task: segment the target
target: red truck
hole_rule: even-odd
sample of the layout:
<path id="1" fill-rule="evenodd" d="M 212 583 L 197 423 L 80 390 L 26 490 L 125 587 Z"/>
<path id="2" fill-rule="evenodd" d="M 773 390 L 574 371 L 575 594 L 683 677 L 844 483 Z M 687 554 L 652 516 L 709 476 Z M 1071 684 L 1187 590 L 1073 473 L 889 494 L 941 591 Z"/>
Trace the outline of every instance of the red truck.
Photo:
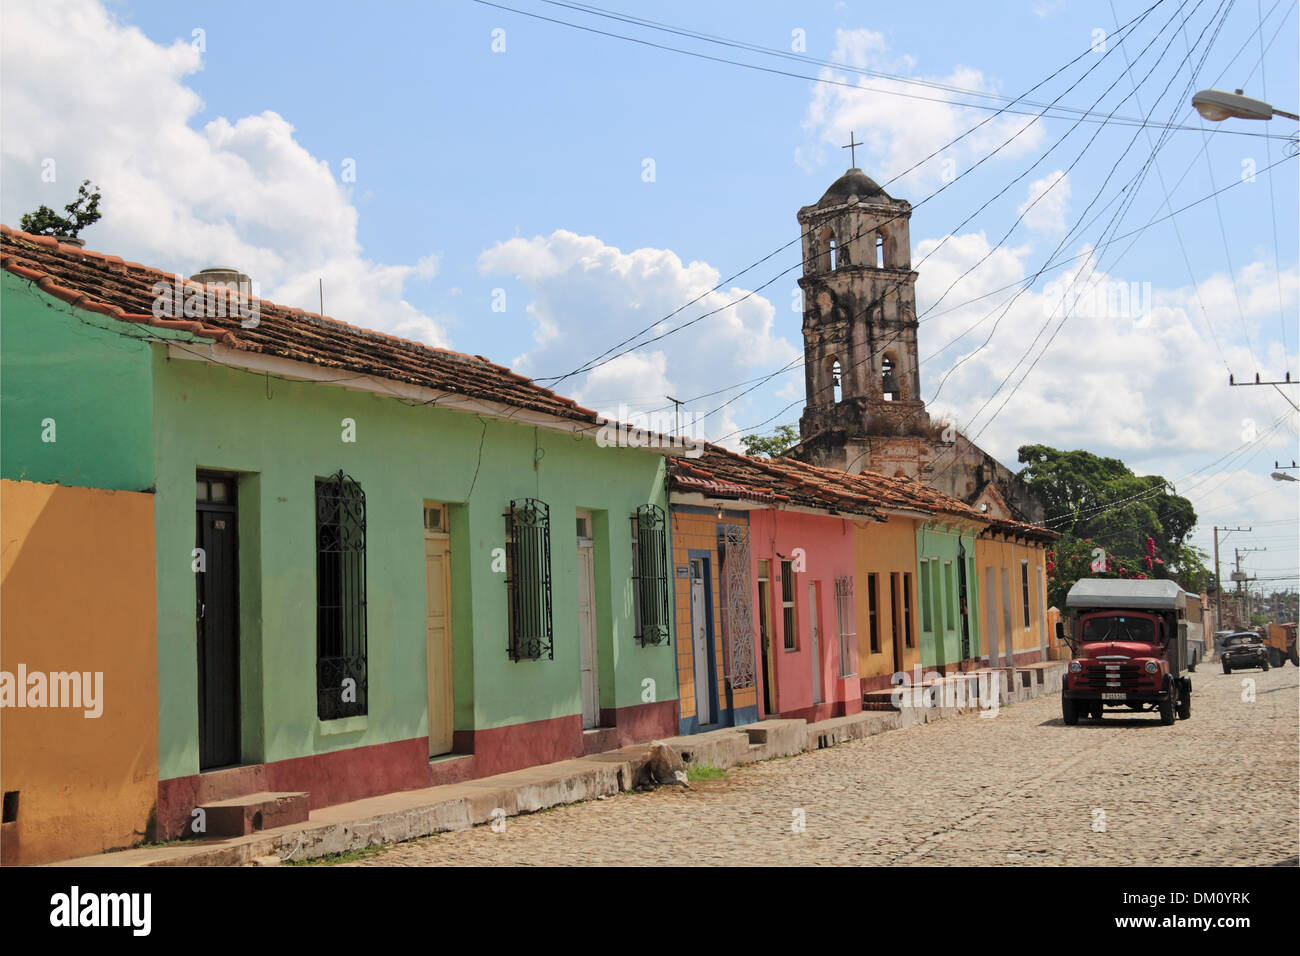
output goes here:
<path id="1" fill-rule="evenodd" d="M 1071 617 L 1069 634 L 1064 622 L 1058 623 L 1058 635 L 1070 644 L 1072 655 L 1062 692 L 1062 714 L 1065 725 L 1076 725 L 1081 717 L 1101 719 L 1105 708 L 1124 708 L 1140 712 L 1158 712 L 1165 726 L 1190 716 L 1191 680 L 1182 673 L 1189 663 L 1185 592 L 1172 580 L 1084 579 L 1075 582 L 1065 600 Z"/>

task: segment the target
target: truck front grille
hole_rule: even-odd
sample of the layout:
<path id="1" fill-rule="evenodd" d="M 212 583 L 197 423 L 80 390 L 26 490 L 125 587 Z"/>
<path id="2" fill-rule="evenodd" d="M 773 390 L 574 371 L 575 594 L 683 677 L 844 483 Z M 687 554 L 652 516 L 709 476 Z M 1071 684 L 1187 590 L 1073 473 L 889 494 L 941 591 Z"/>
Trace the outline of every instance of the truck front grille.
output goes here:
<path id="1" fill-rule="evenodd" d="M 1096 690 L 1122 690 L 1136 687 L 1144 682 L 1145 674 L 1141 665 L 1135 664 L 1121 664 L 1119 665 L 1086 667 L 1078 677 L 1081 678 L 1078 685 L 1083 689 Z"/>

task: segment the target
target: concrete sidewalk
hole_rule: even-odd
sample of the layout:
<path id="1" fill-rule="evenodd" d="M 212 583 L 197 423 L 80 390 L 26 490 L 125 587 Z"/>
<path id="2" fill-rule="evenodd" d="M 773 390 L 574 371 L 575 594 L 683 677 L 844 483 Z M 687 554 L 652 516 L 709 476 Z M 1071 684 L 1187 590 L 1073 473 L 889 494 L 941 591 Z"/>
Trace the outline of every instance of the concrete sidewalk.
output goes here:
<path id="1" fill-rule="evenodd" d="M 281 861 L 311 859 L 480 825 L 499 818 L 612 795 L 632 789 L 649 751 L 649 743 L 455 784 L 392 793 L 310 811 L 308 821 L 239 837 L 187 840 L 60 861 L 52 866 L 273 865 Z M 720 769 L 830 747 L 843 742 L 983 709 L 974 700 L 967 706 L 916 706 L 894 711 L 869 711 L 810 724 L 803 720 L 771 719 L 748 725 L 662 740 L 677 750 L 688 765 L 709 765 Z M 1041 688 L 1043 683 L 1031 680 L 1030 687 Z"/>

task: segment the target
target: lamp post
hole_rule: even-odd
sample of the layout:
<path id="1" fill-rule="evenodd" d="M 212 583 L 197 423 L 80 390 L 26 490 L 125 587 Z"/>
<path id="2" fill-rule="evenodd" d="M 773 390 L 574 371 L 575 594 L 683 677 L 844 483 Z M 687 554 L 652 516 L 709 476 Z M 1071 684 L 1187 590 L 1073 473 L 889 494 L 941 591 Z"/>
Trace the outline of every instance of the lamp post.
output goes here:
<path id="1" fill-rule="evenodd" d="M 1265 102 L 1244 96 L 1241 89 L 1232 93 L 1211 89 L 1197 92 L 1193 97 L 1192 104 L 1204 119 L 1215 122 L 1220 122 L 1231 117 L 1253 120 L 1268 120 L 1277 115 L 1300 121 L 1300 115 L 1277 109 Z"/>

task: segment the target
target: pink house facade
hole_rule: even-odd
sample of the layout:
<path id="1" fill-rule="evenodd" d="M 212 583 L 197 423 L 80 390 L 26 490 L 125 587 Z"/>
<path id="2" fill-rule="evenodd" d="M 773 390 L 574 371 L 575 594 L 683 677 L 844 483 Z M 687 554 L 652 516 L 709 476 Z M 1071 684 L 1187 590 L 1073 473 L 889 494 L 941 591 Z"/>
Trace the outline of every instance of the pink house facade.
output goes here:
<path id="1" fill-rule="evenodd" d="M 749 512 L 758 639 L 760 713 L 765 717 L 802 718 L 811 722 L 861 712 L 863 699 L 859 674 L 854 595 L 854 522 L 846 517 L 767 508 Z"/>

